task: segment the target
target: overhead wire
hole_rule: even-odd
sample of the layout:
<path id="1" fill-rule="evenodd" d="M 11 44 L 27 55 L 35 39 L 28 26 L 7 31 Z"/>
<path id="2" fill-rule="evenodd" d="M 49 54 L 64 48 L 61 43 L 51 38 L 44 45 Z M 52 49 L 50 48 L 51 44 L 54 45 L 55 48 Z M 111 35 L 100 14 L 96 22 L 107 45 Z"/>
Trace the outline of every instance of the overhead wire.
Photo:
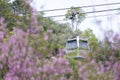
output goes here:
<path id="1" fill-rule="evenodd" d="M 120 13 L 113 13 L 115 14 L 110 14 L 100 15 L 96 15 L 96 17 L 102 17 L 114 15 L 119 15 Z M 87 18 L 94 18 L 94 16 L 87 16 L 89 17 L 84 17 Z M 57 21 L 66 21 L 64 20 L 54 20 Z"/>
<path id="2" fill-rule="evenodd" d="M 100 15 L 96 15 L 95 17 L 99 17 L 108 16 L 115 15 L 119 15 L 119 13 L 113 13 L 115 14 L 110 14 Z M 92 18 L 95 16 L 87 16 L 89 17 L 85 17 L 88 18 Z"/>
<path id="3" fill-rule="evenodd" d="M 84 8 L 95 7 L 102 6 L 115 5 L 120 4 L 120 2 L 116 3 L 113 3 L 105 4 L 93 5 L 87 6 L 75 7 L 76 8 Z M 71 8 L 61 8 L 59 9 L 55 9 L 47 10 L 37 11 L 40 12 L 46 12 L 55 11 L 66 10 Z"/>
<path id="4" fill-rule="evenodd" d="M 96 11 L 84 12 L 78 14 L 84 14 L 97 13 L 101 12 L 114 11 L 119 10 L 120 8 L 117 8 L 113 9 L 109 9 Z M 47 18 L 58 17 L 62 17 L 66 15 L 56 15 L 54 16 L 45 16 L 42 18 Z"/>

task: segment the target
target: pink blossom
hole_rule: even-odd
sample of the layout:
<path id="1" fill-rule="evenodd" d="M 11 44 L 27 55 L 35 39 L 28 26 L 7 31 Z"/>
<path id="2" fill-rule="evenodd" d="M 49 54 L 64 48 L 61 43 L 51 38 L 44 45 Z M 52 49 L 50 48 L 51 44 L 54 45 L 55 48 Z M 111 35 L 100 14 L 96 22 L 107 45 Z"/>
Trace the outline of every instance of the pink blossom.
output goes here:
<path id="1" fill-rule="evenodd" d="M 26 3 L 29 4 L 30 4 L 32 0 L 26 0 Z"/>
<path id="2" fill-rule="evenodd" d="M 38 23 L 38 21 L 36 17 L 34 16 L 36 15 L 32 15 L 31 20 L 32 20 L 31 27 L 35 27 Z"/>
<path id="3" fill-rule="evenodd" d="M 0 41 L 3 41 L 4 37 L 4 33 L 0 31 Z"/>
<path id="4" fill-rule="evenodd" d="M 44 37 L 44 40 L 48 40 L 49 38 L 50 37 L 46 34 Z"/>
<path id="5" fill-rule="evenodd" d="M 120 78 L 120 61 L 119 61 L 115 63 L 113 67 L 114 71 L 114 75 L 115 73 L 114 78 L 115 76 L 114 80 L 119 80 Z"/>
<path id="6" fill-rule="evenodd" d="M 72 68 L 67 68 L 66 72 L 68 73 L 72 73 L 73 72 Z"/>

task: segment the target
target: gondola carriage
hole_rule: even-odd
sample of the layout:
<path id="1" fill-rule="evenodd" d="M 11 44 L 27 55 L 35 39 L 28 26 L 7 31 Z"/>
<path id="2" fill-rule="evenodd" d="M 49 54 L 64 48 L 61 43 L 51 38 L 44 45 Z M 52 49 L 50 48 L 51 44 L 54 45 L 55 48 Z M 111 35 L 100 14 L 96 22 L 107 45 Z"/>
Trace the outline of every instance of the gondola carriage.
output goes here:
<path id="1" fill-rule="evenodd" d="M 85 54 L 86 56 L 89 52 L 90 51 L 89 42 L 87 38 L 81 36 L 77 36 L 74 38 L 68 39 L 66 42 L 66 57 L 68 58 L 72 58 L 76 60 L 83 59 L 85 58 Z"/>

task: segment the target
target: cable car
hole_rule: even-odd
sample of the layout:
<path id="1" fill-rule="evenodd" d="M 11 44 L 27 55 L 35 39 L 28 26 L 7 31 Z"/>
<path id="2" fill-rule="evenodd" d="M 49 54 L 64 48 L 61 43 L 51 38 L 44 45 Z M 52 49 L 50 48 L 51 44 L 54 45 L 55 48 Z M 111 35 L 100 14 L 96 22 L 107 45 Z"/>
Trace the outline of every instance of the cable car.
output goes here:
<path id="1" fill-rule="evenodd" d="M 90 51 L 88 39 L 83 37 L 77 36 L 75 38 L 69 39 L 67 40 L 66 45 L 66 50 L 67 56 L 68 58 L 72 58 L 77 60 L 80 59 L 84 59 L 85 58 L 84 55 L 88 55 L 86 54 Z"/>

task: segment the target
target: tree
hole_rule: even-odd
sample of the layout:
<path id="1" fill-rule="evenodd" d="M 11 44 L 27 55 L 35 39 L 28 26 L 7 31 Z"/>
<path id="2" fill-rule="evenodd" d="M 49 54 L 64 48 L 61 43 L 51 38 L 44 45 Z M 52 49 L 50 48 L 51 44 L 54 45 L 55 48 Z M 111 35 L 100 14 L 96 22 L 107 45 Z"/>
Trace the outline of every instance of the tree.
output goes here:
<path id="1" fill-rule="evenodd" d="M 98 40 L 95 35 L 91 29 L 89 29 L 85 30 L 82 34 L 84 36 L 88 38 L 90 47 L 92 50 L 96 50 L 98 46 Z"/>
<path id="2" fill-rule="evenodd" d="M 12 7 L 14 11 L 15 14 L 16 12 L 20 15 L 29 15 L 33 12 L 31 12 L 32 10 L 30 9 L 32 9 L 30 5 L 30 4 L 27 3 L 28 0 L 27 1 L 25 0 L 14 0 L 12 3 Z"/>
<path id="3" fill-rule="evenodd" d="M 13 9 L 15 16 L 16 14 L 18 18 L 16 19 L 17 23 L 16 22 L 17 25 L 15 26 L 19 26 L 17 27 L 24 29 L 22 30 L 27 30 L 30 26 L 34 26 L 32 25 L 31 25 L 33 21 L 31 21 L 32 19 L 31 18 L 33 17 L 32 13 L 33 15 L 33 10 L 30 4 L 32 1 L 30 0 L 14 0 L 11 5 L 12 5 L 12 9 Z M 28 28 L 28 26 L 29 26 L 29 27 Z"/>
<path id="4" fill-rule="evenodd" d="M 7 29 L 8 27 L 11 31 L 12 28 L 10 27 L 14 25 L 15 17 L 13 17 L 14 15 L 13 11 L 11 7 L 11 2 L 10 4 L 8 0 L 1 0 L 0 3 L 0 17 L 3 17 L 4 18 L 6 23 L 7 23 Z"/>
<path id="5" fill-rule="evenodd" d="M 80 61 L 76 61 L 76 63 L 72 62 L 72 64 L 66 59 L 61 56 L 55 56 L 50 59 L 46 59 L 45 56 L 49 54 L 50 54 L 50 50 L 52 53 L 56 47 L 57 44 L 55 44 L 57 41 L 62 40 L 60 36 L 63 34 L 61 33 L 65 31 L 69 32 L 70 30 L 69 35 L 71 31 L 65 24 L 59 24 L 50 19 L 45 19 L 46 27 L 43 26 L 43 28 L 39 25 L 33 24 L 33 26 L 27 31 L 23 31 L 22 29 L 14 28 L 13 33 L 9 34 L 8 30 L 6 30 L 6 24 L 3 18 L 0 18 L 0 66 L 0 80 L 114 80 L 119 80 L 120 78 L 120 48 L 119 43 L 115 44 L 117 43 L 112 44 L 111 50 L 110 48 L 106 51 L 102 49 L 100 53 L 104 52 L 109 54 L 109 51 L 111 53 L 109 58 L 108 55 L 101 55 L 101 57 L 105 58 L 106 56 L 110 60 L 104 61 L 104 65 L 101 61 L 97 63 L 95 60 L 97 59 L 95 58 L 94 57 L 91 61 L 88 57 L 87 60 Z M 86 32 L 85 30 L 85 35 L 90 39 L 91 39 L 95 38 L 95 36 L 92 31 L 93 30 L 87 30 Z M 113 37 L 114 42 L 119 42 L 120 40 L 119 34 L 115 36 L 111 36 L 109 37 Z M 52 23 L 47 23 L 46 20 L 50 21 Z M 54 41 L 51 41 L 55 39 L 58 39 Z M 107 42 L 107 45 L 109 45 L 109 42 Z M 61 49 L 60 51 L 62 53 L 63 53 Z M 97 40 L 95 39 L 92 41 Z M 54 46 L 56 46 L 55 47 L 51 47 Z M 106 47 L 103 48 L 106 49 Z M 98 51 L 95 52 L 98 53 Z M 66 35 L 65 38 L 67 37 Z"/>
<path id="6" fill-rule="evenodd" d="M 42 30 L 39 32 L 43 35 L 47 34 L 49 38 L 47 41 L 48 42 L 44 45 L 48 45 L 47 49 L 54 54 L 58 53 L 60 47 L 61 48 L 65 48 L 65 46 L 67 39 L 73 35 L 73 33 L 70 28 L 69 25 L 70 24 L 64 24 L 53 21 L 51 18 L 43 18 L 43 14 L 39 14 L 38 16 L 37 14 L 38 19 L 38 23 L 42 25 Z"/>
<path id="7" fill-rule="evenodd" d="M 71 20 L 72 26 L 73 32 L 75 28 L 76 31 L 78 26 L 85 18 L 85 12 L 81 9 L 77 7 L 72 7 L 67 11 L 66 15 L 66 19 Z"/>
<path id="8" fill-rule="evenodd" d="M 28 26 L 31 25 L 31 19 L 29 19 L 33 16 L 30 14 L 33 14 L 33 10 L 31 6 L 30 5 L 30 1 L 28 4 L 28 0 L 15 0 L 11 2 L 9 1 L 11 0 L 1 0 L 0 3 L 0 9 L 1 7 L 0 13 L 0 17 L 3 17 L 4 18 L 7 25 L 7 27 L 10 31 L 11 29 L 12 31 L 13 27 L 17 27 L 21 28 L 25 30 L 28 29 Z"/>

